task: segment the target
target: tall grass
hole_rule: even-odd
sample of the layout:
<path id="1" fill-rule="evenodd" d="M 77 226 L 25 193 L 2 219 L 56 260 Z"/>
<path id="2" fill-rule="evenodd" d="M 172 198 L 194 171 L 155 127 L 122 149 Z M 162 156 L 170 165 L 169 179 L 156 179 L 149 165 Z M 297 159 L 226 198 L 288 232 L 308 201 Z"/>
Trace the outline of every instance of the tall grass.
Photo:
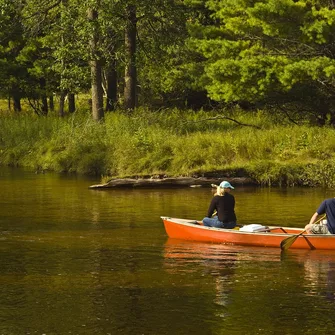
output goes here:
<path id="1" fill-rule="evenodd" d="M 102 123 L 94 122 L 87 113 L 79 113 L 63 119 L 51 116 L 45 117 L 4 115 L 0 116 L 0 164 L 5 165 L 22 166 L 37 170 L 52 170 L 60 172 L 72 172 L 102 176 L 106 179 L 114 177 L 167 175 L 171 176 L 210 175 L 216 173 L 227 176 L 247 176 L 264 185 L 319 185 L 335 187 L 335 131 L 331 128 L 273 124 L 270 118 L 260 112 L 251 115 L 238 113 L 233 118 L 246 125 L 242 126 L 230 120 L 214 118 L 214 114 L 202 112 L 186 112 L 175 110 L 150 111 L 140 110 L 128 116 L 120 112 L 108 113 Z"/>

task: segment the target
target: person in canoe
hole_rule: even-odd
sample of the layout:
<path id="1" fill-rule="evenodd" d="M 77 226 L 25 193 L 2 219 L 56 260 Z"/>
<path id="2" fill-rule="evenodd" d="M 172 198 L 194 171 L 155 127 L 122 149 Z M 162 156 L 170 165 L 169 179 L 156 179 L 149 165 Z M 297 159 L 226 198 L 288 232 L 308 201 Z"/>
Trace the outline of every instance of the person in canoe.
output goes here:
<path id="1" fill-rule="evenodd" d="M 205 226 L 221 228 L 226 228 L 231 229 L 236 226 L 235 201 L 234 196 L 230 192 L 234 187 L 227 181 L 222 181 L 218 187 L 217 192 L 212 199 L 208 209 L 207 217 L 206 217 L 201 221 L 199 223 Z M 214 217 L 213 215 L 216 210 L 216 214 Z"/>
<path id="2" fill-rule="evenodd" d="M 311 218 L 309 223 L 305 226 L 305 229 L 308 234 L 335 234 L 335 198 L 328 198 L 330 199 L 325 199 L 320 205 L 316 212 L 315 212 Z M 324 214 L 326 214 L 327 220 L 327 224 L 317 223 L 316 223 L 318 216 Z M 318 220 L 319 221 L 322 219 Z"/>

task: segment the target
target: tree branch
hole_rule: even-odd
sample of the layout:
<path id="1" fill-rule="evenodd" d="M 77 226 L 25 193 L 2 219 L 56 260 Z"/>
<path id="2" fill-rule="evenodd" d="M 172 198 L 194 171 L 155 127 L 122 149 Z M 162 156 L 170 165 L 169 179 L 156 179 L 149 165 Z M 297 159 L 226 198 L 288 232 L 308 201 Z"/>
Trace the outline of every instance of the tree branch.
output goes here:
<path id="1" fill-rule="evenodd" d="M 188 123 L 192 122 L 193 123 L 197 123 L 207 121 L 219 120 L 222 119 L 231 121 L 238 124 L 239 125 L 248 127 L 252 127 L 258 129 L 262 129 L 262 128 L 256 125 L 246 124 L 239 121 L 235 119 L 225 116 L 214 116 L 216 117 L 212 117 L 204 119 L 203 119 L 196 121 L 185 121 Z"/>
<path id="2" fill-rule="evenodd" d="M 298 122 L 297 122 L 293 119 L 291 117 L 289 114 L 289 113 L 286 109 L 279 105 L 276 107 L 280 110 L 285 114 L 289 121 L 297 125 L 299 125 Z"/>
<path id="3" fill-rule="evenodd" d="M 42 15 L 42 13 L 45 17 L 47 15 L 49 11 L 58 6 L 62 3 L 62 0 L 57 0 L 56 2 L 52 4 L 45 8 L 42 7 L 44 4 L 40 5 L 42 6 L 38 8 L 40 9 L 36 11 L 31 14 L 32 15 L 27 16 L 27 19 L 29 19 L 33 17 L 38 15 Z M 49 2 L 44 3 L 46 4 L 47 3 Z"/>

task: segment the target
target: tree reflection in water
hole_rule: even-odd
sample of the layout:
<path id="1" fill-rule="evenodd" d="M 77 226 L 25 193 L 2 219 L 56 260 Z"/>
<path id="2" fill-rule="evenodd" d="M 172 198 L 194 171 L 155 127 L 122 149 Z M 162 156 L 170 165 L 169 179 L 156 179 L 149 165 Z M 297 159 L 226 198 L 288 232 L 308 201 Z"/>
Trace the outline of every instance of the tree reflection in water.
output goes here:
<path id="1" fill-rule="evenodd" d="M 168 272 L 172 274 L 176 274 L 181 271 L 189 271 L 190 273 L 201 272 L 199 276 L 204 277 L 204 285 L 211 287 L 215 294 L 213 300 L 214 304 L 224 308 L 216 310 L 220 317 L 224 317 L 228 315 L 229 311 L 228 307 L 232 302 L 233 294 L 242 282 L 245 285 L 241 268 L 243 272 L 243 265 L 251 263 L 257 264 L 257 261 L 267 262 L 268 261 L 280 262 L 280 251 L 273 249 L 268 249 L 265 253 L 263 248 L 261 253 L 259 248 L 234 246 L 219 244 L 202 243 L 178 240 L 169 238 L 166 243 L 164 251 L 165 267 Z M 199 285 L 198 289 L 205 290 L 202 285 L 201 279 L 199 279 Z"/>
<path id="2" fill-rule="evenodd" d="M 311 296 L 318 296 L 322 295 L 330 301 L 335 301 L 335 251 L 323 250 L 294 250 L 282 254 L 282 260 L 287 263 L 292 262 L 303 265 L 304 273 L 304 280 L 305 294 Z"/>

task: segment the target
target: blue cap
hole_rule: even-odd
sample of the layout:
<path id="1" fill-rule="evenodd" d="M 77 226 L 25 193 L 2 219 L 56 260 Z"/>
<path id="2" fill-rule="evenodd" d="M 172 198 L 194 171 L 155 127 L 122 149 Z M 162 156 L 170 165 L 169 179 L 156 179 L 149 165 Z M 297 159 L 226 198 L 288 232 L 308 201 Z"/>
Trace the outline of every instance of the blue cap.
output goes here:
<path id="1" fill-rule="evenodd" d="M 221 187 L 219 188 L 229 188 L 234 189 L 234 187 L 227 181 L 222 181 L 219 186 Z"/>

